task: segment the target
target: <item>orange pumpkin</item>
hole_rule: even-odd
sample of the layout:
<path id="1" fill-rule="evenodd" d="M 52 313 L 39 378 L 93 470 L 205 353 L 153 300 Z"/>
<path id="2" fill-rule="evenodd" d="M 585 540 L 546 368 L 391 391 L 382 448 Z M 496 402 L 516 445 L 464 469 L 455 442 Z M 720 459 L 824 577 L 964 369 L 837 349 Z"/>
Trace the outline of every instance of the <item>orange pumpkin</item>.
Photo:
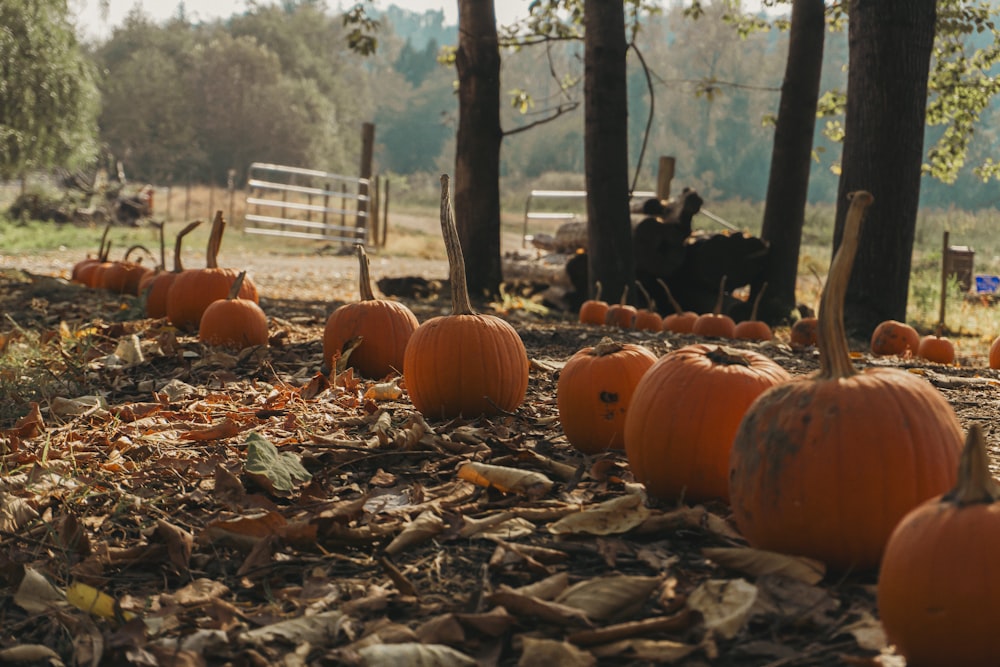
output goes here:
<path id="1" fill-rule="evenodd" d="M 161 318 L 167 316 L 167 295 L 176 277 L 184 271 L 181 259 L 181 248 L 184 237 L 200 225 L 202 221 L 197 220 L 188 224 L 178 233 L 175 241 L 173 269 L 169 271 L 161 271 L 149 278 L 145 285 L 140 282 L 140 293 L 146 294 L 146 316 L 152 318 Z"/>
<path id="2" fill-rule="evenodd" d="M 800 350 L 818 345 L 819 323 L 818 318 L 810 316 L 797 320 L 790 329 L 790 344 L 793 349 Z"/>
<path id="3" fill-rule="evenodd" d="M 759 304 L 768 285 L 765 281 L 754 300 L 749 319 L 736 324 L 734 331 L 733 338 L 742 340 L 761 341 L 768 341 L 772 339 L 773 333 L 769 325 L 765 322 L 757 319 Z"/>
<path id="4" fill-rule="evenodd" d="M 149 255 L 148 249 L 141 245 L 134 245 L 127 249 L 122 259 L 110 263 L 100 274 L 100 282 L 95 286 L 117 294 L 137 295 L 139 282 L 147 270 L 140 262 L 131 260 L 132 253 L 137 250 L 143 250 Z"/>
<path id="5" fill-rule="evenodd" d="M 713 312 L 699 315 L 692 327 L 692 334 L 709 337 L 733 339 L 735 331 L 735 323 L 730 316 L 721 313 L 725 291 L 726 275 L 721 280 L 716 304 Z"/>
<path id="6" fill-rule="evenodd" d="M 605 324 L 623 329 L 630 330 L 635 328 L 635 323 L 638 312 L 636 308 L 627 303 L 628 291 L 628 285 L 624 286 L 621 298 L 619 303 L 610 305 L 606 314 Z"/>
<path id="7" fill-rule="evenodd" d="M 225 228 L 225 222 L 221 211 L 217 211 L 208 242 L 206 257 L 206 269 L 187 269 L 176 275 L 167 292 L 166 306 L 167 316 L 171 323 L 180 329 L 197 330 L 202 315 L 209 304 L 217 300 L 225 299 L 238 274 L 235 269 L 218 267 L 218 254 Z M 243 282 L 239 297 L 259 303 L 258 289 L 248 275 Z"/>
<path id="8" fill-rule="evenodd" d="M 837 571 L 869 570 L 877 567 L 888 537 L 898 521 L 916 505 L 948 489 L 953 483 L 963 437 L 955 413 L 939 392 L 923 378 L 896 368 L 879 367 L 857 372 L 850 359 L 843 318 L 843 304 L 865 210 L 874 198 L 862 190 L 853 194 L 842 240 L 823 291 L 819 315 L 820 370 L 805 379 L 780 385 L 760 395 L 744 416 L 734 440 L 730 463 L 730 499 L 736 524 L 752 547 L 815 558 Z"/>
<path id="9" fill-rule="evenodd" d="M 110 254 L 110 250 L 113 243 L 109 240 L 104 246 L 103 250 L 93 262 L 86 262 L 77 269 L 77 281 L 82 284 L 88 287 L 94 288 L 98 287 L 102 279 L 102 274 L 107 268 L 111 266 L 111 262 L 108 258 Z"/>
<path id="10" fill-rule="evenodd" d="M 643 295 L 647 303 L 647 307 L 638 309 L 634 323 L 634 329 L 638 331 L 645 331 L 658 332 L 662 330 L 662 320 L 660 316 L 656 311 L 656 305 L 641 282 L 636 281 L 636 286 Z"/>
<path id="11" fill-rule="evenodd" d="M 997 336 L 991 343 L 988 354 L 988 366 L 992 369 L 1000 369 L 1000 336 Z"/>
<path id="12" fill-rule="evenodd" d="M 930 361 L 943 364 L 953 364 L 956 356 L 956 351 L 954 345 L 950 339 L 939 334 L 937 335 L 927 335 L 921 339 L 917 351 L 917 356 Z"/>
<path id="13" fill-rule="evenodd" d="M 448 256 L 453 310 L 452 314 L 432 318 L 422 323 L 412 334 L 406 348 L 403 362 L 405 382 L 410 399 L 418 411 L 428 418 L 474 417 L 482 414 L 491 415 L 515 410 L 524 401 L 529 377 L 529 363 L 524 345 L 514 328 L 500 317 L 477 313 L 472 309 L 467 288 L 464 260 L 452 209 L 448 175 L 441 175 L 441 225 Z"/>
<path id="14" fill-rule="evenodd" d="M 268 345 L 268 323 L 265 313 L 255 301 L 238 297 L 247 273 L 244 271 L 239 273 L 226 298 L 210 303 L 203 314 L 200 321 L 198 335 L 200 341 L 210 345 L 241 349 L 248 347 Z"/>
<path id="15" fill-rule="evenodd" d="M 575 353 L 566 363 L 559 376 L 556 394 L 559 418 L 568 441 L 573 447 L 587 454 L 595 454 L 610 449 L 623 449 L 625 418 L 636 386 L 642 376 L 656 361 L 656 355 L 641 345 L 618 343 L 609 338 L 604 338 L 595 346 L 588 346 Z"/>
<path id="16" fill-rule="evenodd" d="M 996 559 L 1000 546 L 1000 487 L 990 474 L 984 437 L 980 425 L 973 425 L 969 431 L 958 471 L 958 482 L 951 491 L 921 505 L 906 515 L 895 528 L 888 542 L 881 565 L 877 590 L 878 610 L 888 639 L 906 659 L 906 664 L 933 667 L 993 667 L 1000 663 L 1000 649 L 997 644 L 996 624 L 1000 614 L 1000 576 L 997 572 Z"/>
<path id="17" fill-rule="evenodd" d="M 772 359 L 757 352 L 706 344 L 692 344 L 668 353 L 643 375 L 636 388 L 625 421 L 625 450 L 634 478 L 644 484 L 651 495 L 668 500 L 683 499 L 693 501 L 728 498 L 729 455 L 734 435 L 745 411 L 759 394 L 767 389 L 790 380 L 790 375 Z"/>
<path id="18" fill-rule="evenodd" d="M 105 246 L 107 237 L 110 230 L 110 224 L 105 226 L 99 245 L 97 256 L 92 258 L 88 255 L 85 259 L 81 260 L 74 265 L 71 271 L 71 281 L 83 284 L 86 284 L 80 277 L 81 272 L 103 261 L 106 261 L 107 255 L 105 252 Z"/>
<path id="19" fill-rule="evenodd" d="M 917 354 L 920 341 L 920 337 L 917 331 L 910 325 L 894 320 L 887 320 L 878 324 L 873 332 L 870 345 L 871 351 L 876 356 L 912 356 Z"/>
<path id="20" fill-rule="evenodd" d="M 698 314 L 693 311 L 685 311 L 674 297 L 665 282 L 661 279 L 656 280 L 664 290 L 674 310 L 672 314 L 665 316 L 662 321 L 662 330 L 674 333 L 691 333 L 695 322 L 698 318 Z"/>
<path id="21" fill-rule="evenodd" d="M 595 286 L 596 290 L 594 298 L 586 300 L 581 306 L 579 312 L 579 321 L 584 324 L 601 325 L 605 323 L 609 306 L 607 302 L 601 300 L 601 293 L 602 287 L 600 281 L 595 281 Z"/>
<path id="22" fill-rule="evenodd" d="M 362 244 L 358 244 L 356 248 L 359 264 L 359 281 L 360 301 L 341 305 L 332 312 L 327 320 L 323 336 L 323 367 L 334 368 L 333 357 L 341 353 L 346 343 L 360 336 L 363 340 L 353 348 L 347 361 L 360 375 L 370 378 L 382 378 L 391 373 L 402 371 L 405 349 L 410 337 L 419 325 L 417 318 L 407 306 L 397 301 L 376 298 L 371 287 L 369 259 Z"/>

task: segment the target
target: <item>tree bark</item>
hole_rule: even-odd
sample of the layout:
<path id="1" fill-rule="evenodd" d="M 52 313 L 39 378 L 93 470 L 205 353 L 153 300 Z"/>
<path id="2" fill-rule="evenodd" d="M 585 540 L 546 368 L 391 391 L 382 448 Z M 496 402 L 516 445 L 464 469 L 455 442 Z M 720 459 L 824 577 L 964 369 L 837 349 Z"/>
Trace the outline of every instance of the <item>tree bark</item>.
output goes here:
<path id="1" fill-rule="evenodd" d="M 797 302 L 796 291 L 798 264 L 807 197 L 824 47 L 825 25 L 825 6 L 823 0 L 793 0 L 788 54 L 775 131 L 761 237 L 769 244 L 768 262 L 761 283 L 752 285 L 751 304 L 765 280 L 768 286 L 758 312 L 759 318 L 773 325 L 788 319 Z"/>
<path id="2" fill-rule="evenodd" d="M 500 59 L 494 0 L 459 0 L 459 35 L 456 62 L 459 85 L 459 122 L 457 131 L 454 205 L 457 225 L 466 262 L 468 287 L 472 297 L 476 300 L 497 295 L 502 277 L 499 179 L 502 132 L 500 124 Z"/>
<path id="3" fill-rule="evenodd" d="M 604 0 L 584 0 L 585 64 L 584 104 L 585 110 L 585 174 L 587 191 L 589 282 L 592 295 L 595 281 L 601 281 L 604 300 L 617 303 L 626 286 L 632 284 L 634 277 L 628 190 L 628 146 L 626 66 L 626 41 L 623 3 Z"/>
<path id="4" fill-rule="evenodd" d="M 868 338 L 878 323 L 889 318 L 905 321 L 911 260 L 919 198 L 930 61 L 935 34 L 936 0 L 853 0 L 849 12 L 849 41 L 850 57 L 841 179 L 839 183 L 834 248 L 839 246 L 849 205 L 848 193 L 862 188 L 874 194 L 874 204 L 869 208 L 845 303 L 845 321 L 849 335 Z"/>

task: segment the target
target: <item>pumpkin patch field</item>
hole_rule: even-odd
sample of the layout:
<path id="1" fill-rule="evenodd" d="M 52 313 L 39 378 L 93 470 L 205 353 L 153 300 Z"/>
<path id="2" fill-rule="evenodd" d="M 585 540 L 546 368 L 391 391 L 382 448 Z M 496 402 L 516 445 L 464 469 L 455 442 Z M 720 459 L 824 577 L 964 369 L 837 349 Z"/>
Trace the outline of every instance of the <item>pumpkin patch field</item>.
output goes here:
<path id="1" fill-rule="evenodd" d="M 815 344 L 791 345 L 789 327 L 776 327 L 771 340 L 727 339 L 581 323 L 575 315 L 548 312 L 511 285 L 504 299 L 456 316 L 448 264 L 442 260 L 397 259 L 347 248 L 338 255 L 294 258 L 225 252 L 225 265 L 253 280 L 266 321 L 266 339 L 210 338 L 146 313 L 142 298 L 71 282 L 72 253 L 35 258 L 4 257 L 0 269 L 0 393 L 0 663 L 37 665 L 679 665 L 684 666 L 907 665 L 882 626 L 879 604 L 892 605 L 892 637 L 906 637 L 908 619 L 957 637 L 943 664 L 1000 664 L 963 662 L 960 646 L 976 641 L 976 610 L 936 628 L 935 615 L 900 597 L 911 588 L 946 608 L 949 591 L 976 592 L 979 574 L 961 563 L 988 561 L 975 540 L 952 540 L 953 557 L 932 562 L 935 547 L 908 534 L 897 543 L 928 554 L 919 560 L 894 551 L 893 588 L 879 591 L 878 544 L 856 560 L 848 544 L 860 533 L 885 541 L 883 522 L 907 498 L 909 478 L 934 480 L 911 493 L 947 493 L 959 477 L 959 451 L 971 426 L 985 446 L 987 468 L 997 473 L 1000 373 L 979 358 L 943 365 L 913 356 L 873 355 L 868 341 L 848 341 L 826 380 L 811 379 L 824 365 Z M 336 309 L 353 303 L 382 310 L 389 299 L 419 342 L 403 363 L 421 373 L 419 401 L 413 401 L 400 362 L 362 374 L 349 359 L 371 337 L 400 335 L 390 324 L 331 344 L 324 330 Z M 796 433 L 851 405 L 847 399 L 822 410 L 809 403 L 868 377 L 903 389 L 886 400 L 903 408 L 901 420 L 881 418 L 865 398 L 849 415 L 851 437 L 823 444 L 835 454 L 795 473 Z M 589 389 L 620 424 L 613 430 L 587 426 Z M 927 463 L 912 451 L 926 432 L 940 433 L 941 458 Z M 726 461 L 739 415 L 752 400 L 754 418 L 737 433 L 739 470 Z M 558 386 L 565 364 L 585 347 L 594 349 L 571 377 L 586 386 Z M 998 497 L 979 459 L 976 508 Z M 223 323 L 246 316 L 251 302 L 231 293 Z M 705 472 L 705 484 L 688 483 L 672 460 Z M 574 416 L 573 445 L 561 424 L 560 413 Z M 628 399 L 644 411 L 631 425 L 625 415 Z M 471 343 L 484 345 L 481 366 L 469 361 Z M 961 512 L 966 501 L 945 501 L 947 512 Z M 755 469 L 781 486 L 757 485 Z M 953 411 L 932 424 L 930 408 Z M 460 317 L 473 329 L 451 330 Z"/>

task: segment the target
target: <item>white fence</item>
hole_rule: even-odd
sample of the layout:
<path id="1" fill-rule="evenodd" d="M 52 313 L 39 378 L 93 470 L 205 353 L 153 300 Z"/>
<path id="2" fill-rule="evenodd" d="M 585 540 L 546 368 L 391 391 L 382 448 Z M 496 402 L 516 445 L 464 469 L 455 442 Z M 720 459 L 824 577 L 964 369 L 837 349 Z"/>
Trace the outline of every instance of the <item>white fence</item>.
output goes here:
<path id="1" fill-rule="evenodd" d="M 534 227 L 544 227 L 546 222 L 562 224 L 569 222 L 585 221 L 587 216 L 586 211 L 586 200 L 587 192 L 583 190 L 531 190 L 526 200 L 522 236 L 522 247 L 526 246 L 533 236 L 529 231 L 529 225 L 538 222 Z M 656 192 L 648 191 L 636 191 L 631 194 L 632 199 L 648 199 L 656 196 Z M 556 202 L 555 206 L 548 206 L 543 210 L 539 210 L 538 204 L 545 201 Z M 546 229 L 551 233 L 556 229 Z"/>
<path id="2" fill-rule="evenodd" d="M 347 176 L 311 169 L 264 163 L 254 163 L 249 167 L 244 231 L 249 233 L 342 242 L 367 244 L 370 231 L 370 179 Z"/>

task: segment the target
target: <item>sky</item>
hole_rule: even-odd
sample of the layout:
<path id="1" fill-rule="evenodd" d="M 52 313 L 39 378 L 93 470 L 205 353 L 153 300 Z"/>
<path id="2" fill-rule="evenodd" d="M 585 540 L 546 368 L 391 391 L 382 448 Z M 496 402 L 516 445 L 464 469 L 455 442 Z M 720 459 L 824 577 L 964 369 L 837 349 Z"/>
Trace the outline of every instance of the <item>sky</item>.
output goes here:
<path id="1" fill-rule="evenodd" d="M 137 6 L 156 22 L 164 21 L 175 15 L 181 0 L 110 0 L 107 19 L 101 17 L 99 0 L 70 0 L 69 5 L 77 17 L 84 36 L 88 38 L 103 38 L 109 36 L 113 28 L 121 24 L 131 9 Z M 185 13 L 191 21 L 210 21 L 246 11 L 249 0 L 188 0 L 184 3 Z M 383 8 L 392 4 L 420 13 L 429 10 L 444 10 L 446 24 L 457 24 L 457 0 L 376 0 L 375 5 Z M 509 23 L 518 18 L 527 15 L 530 0 L 495 0 L 498 23 Z M 348 0 L 328 0 L 328 6 L 335 9 L 352 7 L 356 2 Z M 258 4 L 268 4 L 268 0 L 258 0 Z"/>

